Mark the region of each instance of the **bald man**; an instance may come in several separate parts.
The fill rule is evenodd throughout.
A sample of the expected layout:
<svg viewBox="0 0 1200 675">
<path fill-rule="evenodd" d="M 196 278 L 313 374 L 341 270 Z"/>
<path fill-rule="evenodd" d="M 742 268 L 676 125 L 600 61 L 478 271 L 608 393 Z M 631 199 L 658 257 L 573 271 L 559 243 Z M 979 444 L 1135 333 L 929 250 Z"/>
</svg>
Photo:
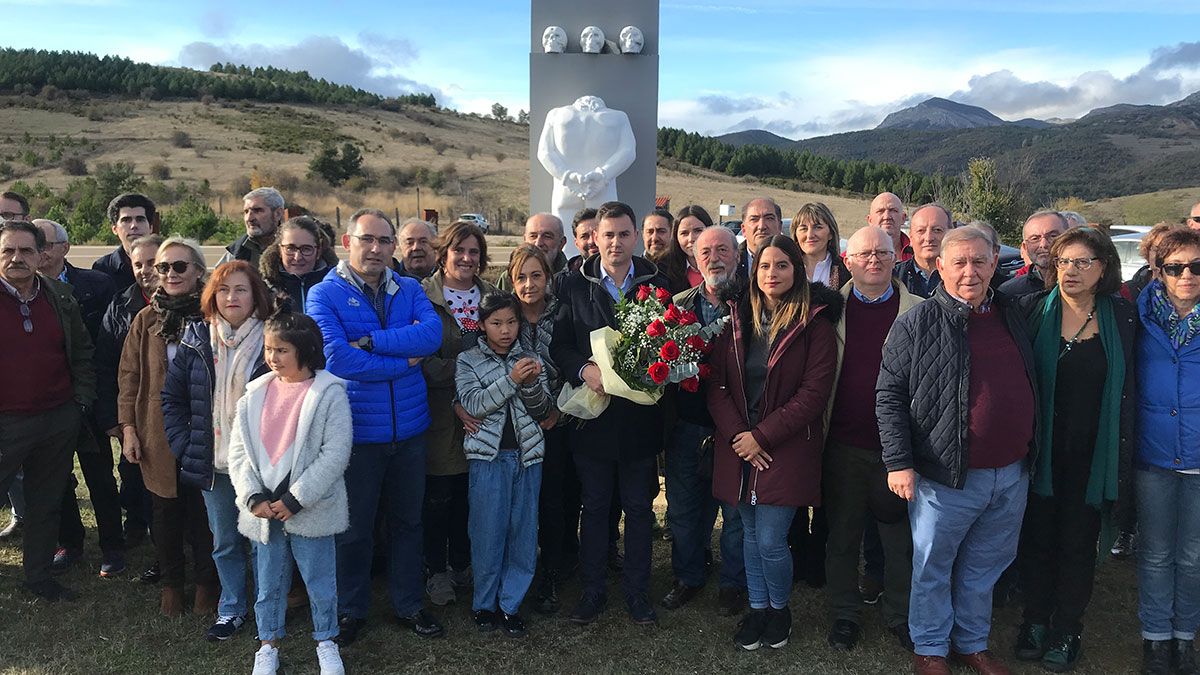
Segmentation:
<svg viewBox="0 0 1200 675">
<path fill-rule="evenodd" d="M 867 226 L 854 233 L 849 240 L 845 261 L 852 280 L 840 290 L 845 300 L 845 315 L 837 327 L 838 365 L 835 390 L 826 411 L 828 440 L 823 469 L 826 488 L 823 492 L 829 531 L 825 563 L 829 598 L 833 616 L 828 642 L 835 650 L 853 650 L 859 639 L 862 600 L 858 589 L 858 562 L 866 515 L 878 520 L 885 560 L 883 610 L 889 630 L 906 650 L 913 647 L 907 628 L 912 549 L 905 502 L 889 492 L 875 412 L 875 384 L 880 370 L 883 341 L 895 320 L 923 300 L 912 294 L 892 275 L 895 258 L 892 237 L 879 227 Z"/>
<path fill-rule="evenodd" d="M 531 215 L 526 222 L 522 242 L 535 246 L 545 254 L 555 275 L 566 267 L 567 261 L 563 250 L 567 242 L 562 221 L 555 215 L 543 212 Z M 501 274 L 496 285 L 501 290 L 510 292 L 513 290 L 512 283 L 507 274 Z"/>
<path fill-rule="evenodd" d="M 898 263 L 906 261 L 913 257 L 913 253 L 908 236 L 902 231 L 906 218 L 906 211 L 902 201 L 896 194 L 885 192 L 876 196 L 871 203 L 866 219 L 868 225 L 876 226 L 884 230 L 892 240 Z"/>
<path fill-rule="evenodd" d="M 912 258 L 897 265 L 895 275 L 909 292 L 922 298 L 930 298 L 941 281 L 940 275 L 936 267 L 936 260 L 940 253 L 941 242 L 947 232 L 951 229 L 952 219 L 950 212 L 939 204 L 933 203 L 916 208 L 910 219 L 910 226 Z"/>
</svg>

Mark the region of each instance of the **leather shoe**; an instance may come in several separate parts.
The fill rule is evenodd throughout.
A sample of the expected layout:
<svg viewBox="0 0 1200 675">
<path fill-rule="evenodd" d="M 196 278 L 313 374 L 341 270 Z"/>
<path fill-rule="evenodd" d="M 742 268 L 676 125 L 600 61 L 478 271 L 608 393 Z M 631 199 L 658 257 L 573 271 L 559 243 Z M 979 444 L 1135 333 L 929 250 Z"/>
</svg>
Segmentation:
<svg viewBox="0 0 1200 675">
<path fill-rule="evenodd" d="M 365 629 L 367 623 L 365 619 L 354 618 L 349 615 L 341 615 L 338 620 L 339 634 L 333 638 L 333 641 L 342 647 L 348 646 L 356 640 L 360 632 Z"/>
<path fill-rule="evenodd" d="M 743 590 L 739 588 L 729 587 L 723 587 L 719 589 L 718 604 L 718 615 L 727 617 L 730 616 L 735 616 L 743 612 L 745 607 L 745 594 Z"/>
<path fill-rule="evenodd" d="M 593 623 L 605 609 L 607 604 L 607 600 L 605 595 L 585 591 L 569 617 L 569 621 L 578 625 L 585 625 Z"/>
<path fill-rule="evenodd" d="M 628 599 L 628 607 L 631 619 L 634 624 L 642 626 L 654 625 L 657 624 L 657 616 L 652 606 L 647 597 L 643 594 L 638 594 Z"/>
<path fill-rule="evenodd" d="M 33 583 L 26 583 L 26 589 L 32 594 L 49 602 L 68 601 L 72 601 L 78 599 L 78 593 L 63 586 L 53 579 L 46 579 L 42 581 Z"/>
<path fill-rule="evenodd" d="M 981 675 L 1010 675 L 1011 672 L 1006 665 L 987 650 L 970 654 L 952 653 L 952 660 L 968 667 Z"/>
<path fill-rule="evenodd" d="M 913 667 L 915 675 L 951 675 L 951 671 L 948 663 L 945 657 L 935 656 L 929 656 L 913 654 Z"/>
<path fill-rule="evenodd" d="M 828 643 L 834 650 L 848 651 L 852 650 L 856 645 L 860 636 L 860 629 L 859 625 L 852 621 L 845 619 L 836 619 L 828 636 Z"/>
<path fill-rule="evenodd" d="M 426 638 L 439 638 L 445 636 L 445 629 L 430 612 L 424 609 L 421 609 L 416 612 L 406 617 L 398 617 L 400 624 L 411 629 L 413 633 L 419 637 Z"/>
<path fill-rule="evenodd" d="M 702 590 L 703 586 L 689 586 L 677 581 L 676 581 L 671 590 L 661 601 L 661 605 L 668 610 L 674 610 L 683 606 L 693 599 Z"/>
</svg>

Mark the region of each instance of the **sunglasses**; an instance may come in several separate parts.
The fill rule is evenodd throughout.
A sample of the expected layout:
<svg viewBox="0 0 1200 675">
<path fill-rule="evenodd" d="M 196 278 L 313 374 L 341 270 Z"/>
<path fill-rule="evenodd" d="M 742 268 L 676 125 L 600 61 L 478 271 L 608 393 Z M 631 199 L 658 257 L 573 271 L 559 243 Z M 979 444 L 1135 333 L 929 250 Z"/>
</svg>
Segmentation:
<svg viewBox="0 0 1200 675">
<path fill-rule="evenodd" d="M 27 334 L 31 334 L 33 331 L 33 325 L 31 319 L 31 309 L 27 303 L 22 303 L 20 306 L 20 313 L 23 319 L 23 329 Z"/>
<path fill-rule="evenodd" d="M 184 274 L 191 263 L 187 261 L 176 261 L 170 263 L 166 262 L 162 262 L 154 264 L 154 269 L 161 275 L 166 275 L 169 271 L 173 271 L 178 274 Z"/>
<path fill-rule="evenodd" d="M 1191 272 L 1192 276 L 1200 277 L 1200 262 L 1193 262 L 1189 263 L 1172 263 L 1159 265 L 1164 274 L 1171 277 L 1181 277 L 1185 269 Z"/>
</svg>

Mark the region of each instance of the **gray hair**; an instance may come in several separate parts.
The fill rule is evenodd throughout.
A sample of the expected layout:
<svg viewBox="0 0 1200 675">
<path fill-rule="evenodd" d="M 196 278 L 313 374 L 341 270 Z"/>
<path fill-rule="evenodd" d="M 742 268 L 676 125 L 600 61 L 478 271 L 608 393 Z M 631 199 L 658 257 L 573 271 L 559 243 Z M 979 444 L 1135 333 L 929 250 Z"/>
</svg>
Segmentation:
<svg viewBox="0 0 1200 675">
<path fill-rule="evenodd" d="M 722 233 L 722 236 L 728 239 L 734 249 L 738 247 L 736 235 L 729 228 L 721 226 L 722 227 L 705 227 L 697 237 L 697 242 L 700 236 L 701 237 L 710 231 Z"/>
<path fill-rule="evenodd" d="M 130 253 L 143 246 L 152 246 L 156 249 L 160 247 L 164 241 L 164 236 L 157 234 L 148 234 L 137 238 L 131 242 L 129 246 Z"/>
<path fill-rule="evenodd" d="M 527 224 L 536 218 L 549 218 L 557 224 L 560 236 L 565 237 L 565 232 L 562 220 L 554 214 L 547 212 L 539 212 L 531 215 L 526 221 Z"/>
<path fill-rule="evenodd" d="M 271 209 L 282 209 L 285 205 L 285 200 L 281 193 L 273 187 L 261 187 L 248 192 L 243 197 L 243 201 L 262 198 L 267 207 Z"/>
<path fill-rule="evenodd" d="M 194 239 L 185 237 L 178 235 L 173 235 L 163 240 L 159 246 L 156 254 L 156 258 L 171 246 L 179 246 L 189 249 L 193 259 L 192 262 L 202 269 L 202 278 L 207 275 L 208 269 L 206 260 L 200 244 Z"/>
<path fill-rule="evenodd" d="M 411 217 L 404 220 L 398 231 L 402 231 L 410 225 L 424 225 L 428 231 L 431 238 L 437 238 L 437 229 L 431 222 L 415 217 Z"/>
<path fill-rule="evenodd" d="M 1088 224 L 1086 218 L 1080 213 L 1073 211 L 1061 211 L 1060 214 L 1068 223 L 1068 227 L 1081 226 L 1085 226 Z"/>
<path fill-rule="evenodd" d="M 65 242 L 69 243 L 69 235 L 67 231 L 60 223 L 47 219 L 33 219 L 32 224 L 39 226 L 43 226 L 47 225 L 53 228 L 56 238 L 60 242 Z"/>
<path fill-rule="evenodd" d="M 373 216 L 382 219 L 388 225 L 391 230 L 392 235 L 396 235 L 396 229 L 393 223 L 384 211 L 374 208 L 360 208 L 349 217 L 347 229 L 347 234 L 353 234 L 356 229 L 357 221 L 364 216 Z"/>
<path fill-rule="evenodd" d="M 1058 219 L 1064 230 L 1071 227 L 1071 222 L 1065 214 L 1053 209 L 1039 209 L 1029 216 L 1024 222 L 1022 228 L 1024 234 L 1024 228 L 1031 221 L 1036 218 L 1047 216 L 1053 216 Z"/>
<path fill-rule="evenodd" d="M 985 241 L 995 253 L 1000 249 L 996 232 L 988 222 L 980 220 L 975 220 L 963 226 L 949 230 L 942 241 L 939 254 L 944 255 L 946 251 L 951 245 L 973 241 Z"/>
</svg>

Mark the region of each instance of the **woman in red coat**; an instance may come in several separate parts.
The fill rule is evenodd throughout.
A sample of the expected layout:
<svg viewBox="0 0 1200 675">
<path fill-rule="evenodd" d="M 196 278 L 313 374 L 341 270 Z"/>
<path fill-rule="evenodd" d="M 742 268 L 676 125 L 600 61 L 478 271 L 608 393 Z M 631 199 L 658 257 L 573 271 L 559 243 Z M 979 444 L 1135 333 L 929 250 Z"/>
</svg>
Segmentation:
<svg viewBox="0 0 1200 675">
<path fill-rule="evenodd" d="M 786 645 L 792 629 L 788 602 L 792 581 L 792 560 L 786 537 L 797 508 L 820 505 L 821 454 L 824 440 L 823 413 L 833 388 L 836 360 L 835 323 L 841 316 L 842 296 L 821 285 L 807 282 L 802 251 L 792 239 L 774 235 L 755 255 L 747 298 L 731 308 L 731 328 L 716 341 L 711 361 L 712 375 L 708 388 L 708 402 L 715 424 L 713 493 L 721 501 L 738 505 L 743 522 L 745 563 L 751 612 L 744 618 L 734 639 L 743 649 L 752 650 L 764 644 L 775 649 Z"/>
</svg>

